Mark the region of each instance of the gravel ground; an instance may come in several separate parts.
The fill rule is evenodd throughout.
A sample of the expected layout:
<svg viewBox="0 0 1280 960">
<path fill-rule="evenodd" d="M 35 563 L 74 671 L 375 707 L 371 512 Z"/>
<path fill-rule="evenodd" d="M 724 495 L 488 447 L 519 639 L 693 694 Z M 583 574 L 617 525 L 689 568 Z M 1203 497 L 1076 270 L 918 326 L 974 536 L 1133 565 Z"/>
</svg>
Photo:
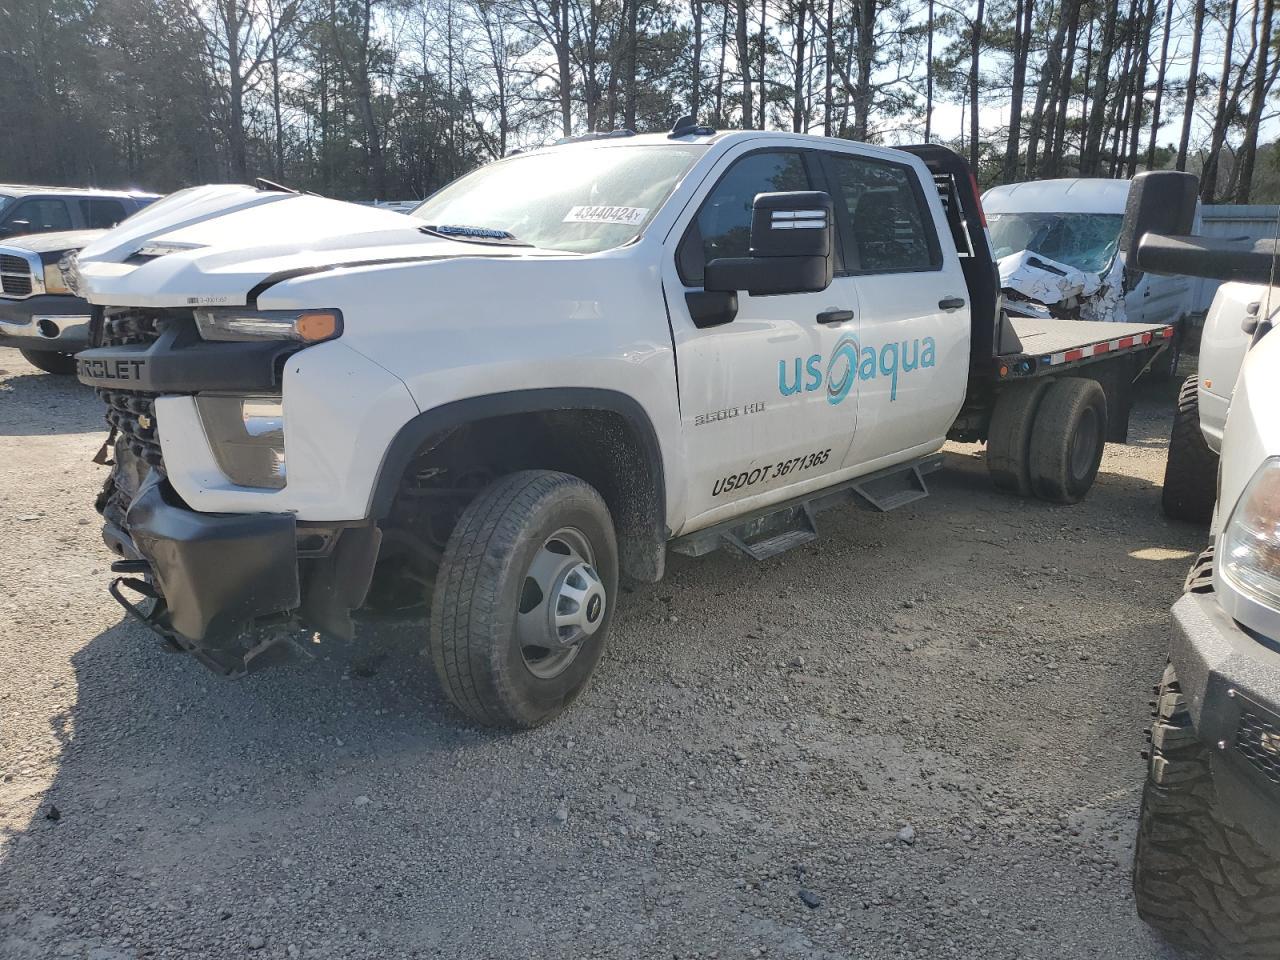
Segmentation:
<svg viewBox="0 0 1280 960">
<path fill-rule="evenodd" d="M 893 514 L 826 513 L 819 542 L 762 564 L 720 554 L 698 561 L 672 556 L 667 581 L 627 595 L 597 680 L 568 715 L 549 727 L 517 737 L 466 727 L 444 699 L 420 653 L 422 623 L 364 622 L 360 641 L 316 660 L 228 684 L 125 620 L 106 593 L 109 560 L 91 504 L 104 471 L 89 462 L 103 436 L 100 407 L 86 388 L 33 370 L 15 351 L 0 349 L 0 814 L 0 958 L 56 957 L 460 957 L 1122 958 L 1175 960 L 1136 918 L 1128 884 L 1149 690 L 1164 662 L 1169 609 L 1204 532 L 1166 523 L 1158 507 L 1172 389 L 1147 389 L 1135 413 L 1133 446 L 1111 446 L 1088 502 L 1065 508 L 999 496 L 987 485 L 979 447 L 955 445 L 929 499 Z"/>
</svg>

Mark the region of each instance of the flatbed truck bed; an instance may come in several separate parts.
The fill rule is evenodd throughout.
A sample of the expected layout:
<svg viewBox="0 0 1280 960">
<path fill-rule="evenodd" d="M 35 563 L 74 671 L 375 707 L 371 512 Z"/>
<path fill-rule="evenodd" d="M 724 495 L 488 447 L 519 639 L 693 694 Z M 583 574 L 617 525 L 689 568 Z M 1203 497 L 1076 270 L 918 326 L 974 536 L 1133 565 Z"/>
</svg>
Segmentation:
<svg viewBox="0 0 1280 960">
<path fill-rule="evenodd" d="M 1012 334 L 1012 340 L 1002 340 L 1002 352 L 996 357 L 997 375 L 1001 380 L 1062 373 L 1065 369 L 1113 358 L 1126 353 L 1138 354 L 1153 348 L 1162 349 L 1173 339 L 1176 330 L 1170 325 L 1067 320 L 1050 318 L 1005 317 L 1005 338 Z"/>
</svg>

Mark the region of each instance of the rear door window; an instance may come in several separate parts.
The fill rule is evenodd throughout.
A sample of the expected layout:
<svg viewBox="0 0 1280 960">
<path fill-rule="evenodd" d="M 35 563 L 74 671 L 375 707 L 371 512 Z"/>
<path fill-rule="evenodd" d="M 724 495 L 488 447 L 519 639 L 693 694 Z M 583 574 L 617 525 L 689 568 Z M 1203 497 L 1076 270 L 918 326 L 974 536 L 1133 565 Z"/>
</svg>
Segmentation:
<svg viewBox="0 0 1280 960">
<path fill-rule="evenodd" d="M 128 215 L 125 206 L 120 200 L 107 198 L 84 198 L 79 201 L 86 227 L 92 229 L 110 228 L 124 220 Z"/>
<path fill-rule="evenodd" d="M 849 154 L 825 153 L 833 197 L 846 239 L 846 262 L 855 273 L 919 272 L 940 269 L 942 258 L 932 216 L 913 170 L 905 165 Z"/>
</svg>

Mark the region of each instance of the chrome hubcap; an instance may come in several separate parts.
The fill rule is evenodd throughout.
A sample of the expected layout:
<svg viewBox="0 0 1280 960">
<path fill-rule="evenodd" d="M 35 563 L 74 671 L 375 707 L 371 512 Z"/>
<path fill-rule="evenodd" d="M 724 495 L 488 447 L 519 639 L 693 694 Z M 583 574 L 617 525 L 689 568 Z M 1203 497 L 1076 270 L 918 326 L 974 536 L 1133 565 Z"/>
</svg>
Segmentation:
<svg viewBox="0 0 1280 960">
<path fill-rule="evenodd" d="M 526 667 L 538 678 L 550 679 L 563 672 L 577 656 L 583 641 L 595 634 L 603 622 L 607 608 L 607 597 L 603 582 L 593 565 L 593 553 L 585 535 L 573 528 L 561 528 L 546 539 L 531 562 L 523 583 L 516 623 L 516 638 Z"/>
</svg>

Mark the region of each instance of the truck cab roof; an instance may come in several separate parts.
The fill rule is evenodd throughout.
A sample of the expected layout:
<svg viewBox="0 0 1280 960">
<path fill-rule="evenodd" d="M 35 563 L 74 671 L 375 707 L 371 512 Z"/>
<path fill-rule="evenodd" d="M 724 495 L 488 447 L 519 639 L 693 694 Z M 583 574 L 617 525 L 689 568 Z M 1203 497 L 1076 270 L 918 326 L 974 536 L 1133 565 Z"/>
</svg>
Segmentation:
<svg viewBox="0 0 1280 960">
<path fill-rule="evenodd" d="M 148 199 L 157 199 L 160 195 L 149 191 L 102 189 L 90 187 L 67 187 L 34 185 L 4 184 L 0 183 L 0 196 L 7 198 L 18 198 L 37 195 L 73 196 Z"/>
<path fill-rule="evenodd" d="M 990 214 L 1010 212 L 1124 214 L 1131 181 L 1100 178 L 1063 178 L 1058 179 L 1002 185 L 988 190 L 983 196 L 983 208 Z"/>
</svg>

